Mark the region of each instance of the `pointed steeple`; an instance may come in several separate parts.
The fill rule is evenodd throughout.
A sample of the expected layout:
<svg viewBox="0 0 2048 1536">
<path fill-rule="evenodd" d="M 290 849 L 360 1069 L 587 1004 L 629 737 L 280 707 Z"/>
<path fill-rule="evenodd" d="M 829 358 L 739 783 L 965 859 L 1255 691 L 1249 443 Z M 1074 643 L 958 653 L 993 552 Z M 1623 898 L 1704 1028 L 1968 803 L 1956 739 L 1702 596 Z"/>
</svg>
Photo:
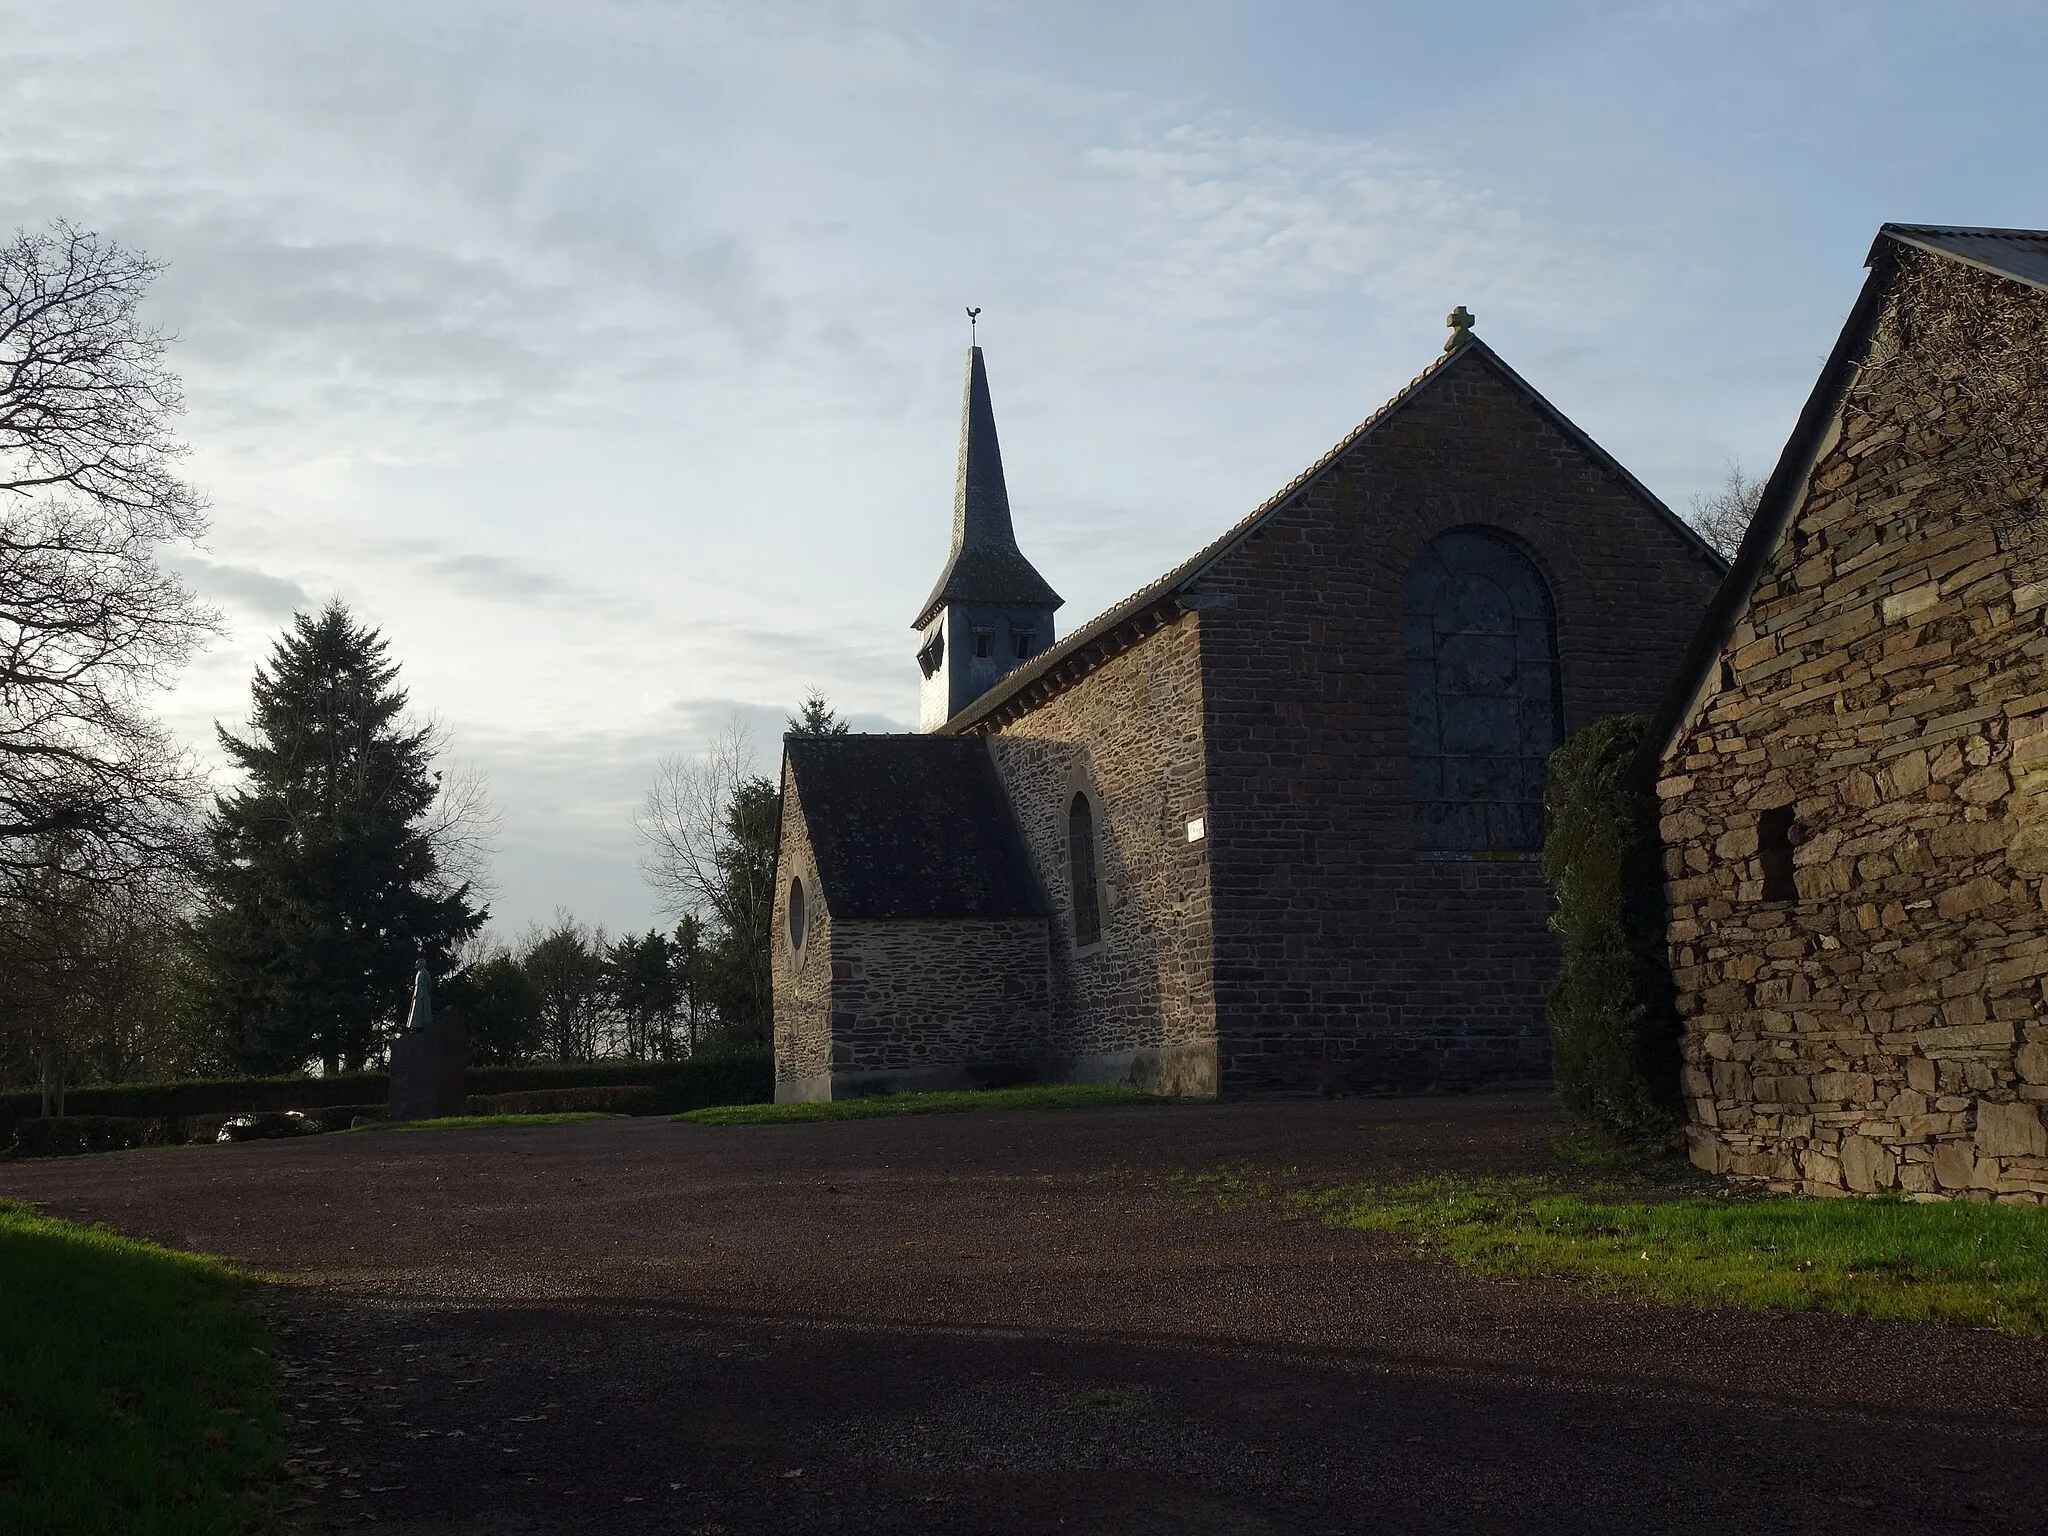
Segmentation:
<svg viewBox="0 0 2048 1536">
<path fill-rule="evenodd" d="M 951 554 L 942 574 L 912 628 L 923 629 L 940 609 L 963 604 L 1014 606 L 1054 610 L 1063 602 L 1016 546 L 993 411 L 981 348 L 970 346 L 958 460 Z"/>
</svg>

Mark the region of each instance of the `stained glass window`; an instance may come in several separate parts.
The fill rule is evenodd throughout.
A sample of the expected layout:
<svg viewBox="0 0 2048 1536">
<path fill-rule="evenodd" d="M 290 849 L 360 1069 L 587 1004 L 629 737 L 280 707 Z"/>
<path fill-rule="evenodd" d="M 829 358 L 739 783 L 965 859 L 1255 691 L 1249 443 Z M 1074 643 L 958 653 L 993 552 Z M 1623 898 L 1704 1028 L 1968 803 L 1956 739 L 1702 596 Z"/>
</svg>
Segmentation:
<svg viewBox="0 0 2048 1536">
<path fill-rule="evenodd" d="M 1412 779 L 1418 847 L 1425 852 L 1529 852 L 1541 850 L 1543 831 L 1542 799 L 1549 755 L 1562 739 L 1562 719 L 1554 610 L 1546 584 L 1534 564 L 1503 536 L 1468 527 L 1441 534 L 1423 549 L 1408 574 L 1404 594 L 1404 654 L 1411 729 Z"/>
</svg>

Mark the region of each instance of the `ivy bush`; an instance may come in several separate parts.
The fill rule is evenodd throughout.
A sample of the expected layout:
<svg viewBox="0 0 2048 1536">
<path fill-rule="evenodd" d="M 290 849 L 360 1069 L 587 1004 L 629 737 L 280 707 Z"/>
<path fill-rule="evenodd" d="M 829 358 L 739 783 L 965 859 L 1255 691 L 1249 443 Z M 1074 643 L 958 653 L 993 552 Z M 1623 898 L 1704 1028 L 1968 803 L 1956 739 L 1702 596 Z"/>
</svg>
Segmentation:
<svg viewBox="0 0 2048 1536">
<path fill-rule="evenodd" d="M 1660 811 L 1653 789 L 1630 772 L 1650 722 L 1634 714 L 1599 722 L 1571 737 L 1549 760 L 1543 871 L 1557 898 L 1552 924 L 1563 940 L 1563 963 L 1548 1006 L 1554 1073 L 1560 1097 L 1570 1112 L 1599 1130 L 1631 1141 L 1667 1140 L 1682 1123 L 1679 1043 L 1681 1030 L 1667 955 Z"/>
</svg>

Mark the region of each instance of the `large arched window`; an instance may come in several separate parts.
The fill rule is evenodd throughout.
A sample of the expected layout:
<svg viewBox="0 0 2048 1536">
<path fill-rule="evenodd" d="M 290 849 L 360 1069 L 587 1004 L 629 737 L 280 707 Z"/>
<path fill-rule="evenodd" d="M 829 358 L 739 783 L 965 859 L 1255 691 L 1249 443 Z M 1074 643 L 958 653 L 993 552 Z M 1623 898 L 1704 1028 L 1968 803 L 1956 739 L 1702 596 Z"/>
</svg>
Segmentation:
<svg viewBox="0 0 2048 1536">
<path fill-rule="evenodd" d="M 1412 782 L 1419 849 L 1446 852 L 1519 852 L 1540 850 L 1543 833 L 1542 801 L 1548 757 L 1561 740 L 1561 710 L 1554 610 L 1546 584 L 1533 563 L 1503 537 L 1472 527 L 1442 533 L 1422 550 L 1407 576 L 1404 593 L 1404 653 L 1411 728 Z"/>
<path fill-rule="evenodd" d="M 1101 936 L 1100 907 L 1096 866 L 1094 815 L 1088 795 L 1076 791 L 1070 803 L 1068 817 L 1068 837 L 1074 937 L 1077 946 L 1083 947 L 1099 943 Z"/>
</svg>

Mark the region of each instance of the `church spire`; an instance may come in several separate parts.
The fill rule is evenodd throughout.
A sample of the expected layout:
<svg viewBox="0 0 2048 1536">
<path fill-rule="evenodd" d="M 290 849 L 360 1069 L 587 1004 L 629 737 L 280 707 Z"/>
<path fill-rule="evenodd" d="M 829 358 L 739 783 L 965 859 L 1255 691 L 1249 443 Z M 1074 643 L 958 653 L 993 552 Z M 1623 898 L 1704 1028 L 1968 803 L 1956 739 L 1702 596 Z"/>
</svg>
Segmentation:
<svg viewBox="0 0 2048 1536">
<path fill-rule="evenodd" d="M 970 346 L 962 417 L 951 552 L 946 566 L 912 628 L 923 629 L 943 607 L 971 604 L 1057 609 L 1063 602 L 1016 546 L 998 439 L 982 352 L 978 346 Z"/>
</svg>

